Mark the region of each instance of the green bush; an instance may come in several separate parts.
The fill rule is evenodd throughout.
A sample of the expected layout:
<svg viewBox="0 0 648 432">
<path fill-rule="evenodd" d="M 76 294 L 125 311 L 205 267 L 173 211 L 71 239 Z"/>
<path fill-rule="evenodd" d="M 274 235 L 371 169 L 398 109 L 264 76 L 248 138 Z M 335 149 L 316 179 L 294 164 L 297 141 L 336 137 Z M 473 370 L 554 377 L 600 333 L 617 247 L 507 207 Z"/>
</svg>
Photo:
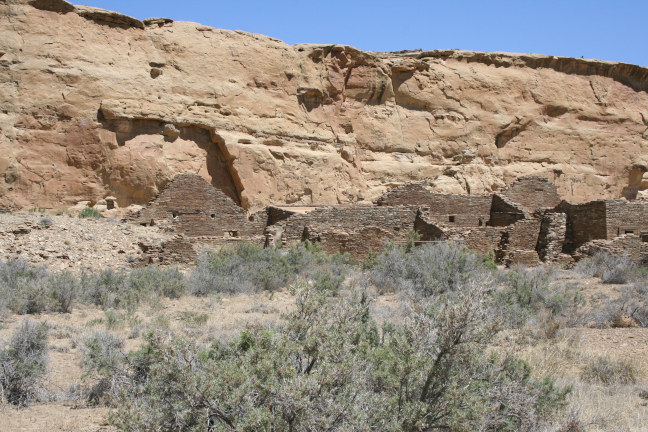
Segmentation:
<svg viewBox="0 0 648 432">
<path fill-rule="evenodd" d="M 511 269 L 505 274 L 503 286 L 496 292 L 493 298 L 494 303 L 493 308 L 497 311 L 497 315 L 503 320 L 507 327 L 520 328 L 532 317 L 537 316 L 542 312 L 547 312 L 550 317 L 555 318 L 559 316 L 573 313 L 574 309 L 583 302 L 582 296 L 572 286 L 558 285 L 551 285 L 556 277 L 556 269 L 551 266 L 539 266 L 529 269 L 518 266 Z"/>
<path fill-rule="evenodd" d="M 321 252 L 315 246 L 308 243 L 296 245 L 286 252 L 273 248 L 263 248 L 245 242 L 233 247 L 227 247 L 217 252 L 211 251 L 202 253 L 198 258 L 189 279 L 190 292 L 195 295 L 202 296 L 215 292 L 228 294 L 258 292 L 262 290 L 273 291 L 286 286 L 300 274 L 314 278 L 321 277 L 322 272 L 335 273 L 342 276 L 346 271 L 347 257 L 340 255 L 328 255 Z"/>
<path fill-rule="evenodd" d="M 48 329 L 45 324 L 37 324 L 25 319 L 16 330 L 8 343 L 0 345 L 0 395 L 4 402 L 20 406 L 24 406 L 36 398 L 41 383 L 40 379 L 45 372 L 47 356 L 47 337 Z"/>
<path fill-rule="evenodd" d="M 370 272 L 370 281 L 382 292 L 405 291 L 421 296 L 428 296 L 456 290 L 457 287 L 470 280 L 478 280 L 487 285 L 492 271 L 487 262 L 476 254 L 456 244 L 449 242 L 427 244 L 410 250 L 392 245 L 388 245 L 384 252 L 376 258 Z"/>
<path fill-rule="evenodd" d="M 51 275 L 48 280 L 49 289 L 49 293 L 51 300 L 51 310 L 67 313 L 71 312 L 72 307 L 72 303 L 76 298 L 80 289 L 79 279 L 71 273 L 66 271 L 65 271 Z"/>
<path fill-rule="evenodd" d="M 0 263 L 0 306 L 18 314 L 29 314 L 41 312 L 47 310 L 51 307 L 51 300 L 48 281 L 49 275 L 45 268 L 32 266 L 21 258 Z"/>
<path fill-rule="evenodd" d="M 7 309 L 18 314 L 30 314 L 48 311 L 71 312 L 72 301 L 76 298 L 79 288 L 79 280 L 69 272 L 50 273 L 43 267 L 33 266 L 23 260 L 19 259 L 4 262 L 0 262 L 0 310 Z"/>
<path fill-rule="evenodd" d="M 81 282 L 84 301 L 106 308 L 118 308 L 133 312 L 141 302 L 154 300 L 162 296 L 170 298 L 178 298 L 186 291 L 187 285 L 184 277 L 177 268 L 168 268 L 153 266 L 148 266 L 143 268 L 135 269 L 129 273 L 107 269 L 102 270 L 97 273 L 84 273 L 81 277 Z"/>
<path fill-rule="evenodd" d="M 90 207 L 86 207 L 79 213 L 78 218 L 92 218 L 97 219 L 101 218 L 101 213 L 96 209 Z"/>
<path fill-rule="evenodd" d="M 635 265 L 627 255 L 612 254 L 605 251 L 599 251 L 592 256 L 580 260 L 574 269 L 577 273 L 584 277 L 599 277 L 603 283 L 610 284 L 624 284 L 630 281 L 634 274 Z"/>
<path fill-rule="evenodd" d="M 161 296 L 169 298 L 178 298 L 186 292 L 187 288 L 187 284 L 185 279 L 181 272 L 175 267 L 166 267 L 149 266 L 141 268 L 135 269 L 129 274 L 129 287 L 139 294 L 140 298 Z"/>
<path fill-rule="evenodd" d="M 132 310 L 139 304 L 139 298 L 135 292 L 129 289 L 128 276 L 125 272 L 109 269 L 105 269 L 95 273 L 83 273 L 81 276 L 82 296 L 84 301 L 105 308 L 122 308 Z"/>
<path fill-rule="evenodd" d="M 496 330 L 489 322 L 486 304 L 487 291 L 473 283 L 458 287 L 456 295 L 419 300 L 408 316 L 383 326 L 383 335 L 371 315 L 371 300 L 364 291 L 331 297 L 327 283 L 301 281 L 291 286 L 297 304 L 278 327 L 272 330 L 248 329 L 230 342 L 216 340 L 205 346 L 192 339 L 171 336 L 168 331 L 148 333 L 144 347 L 127 356 L 117 357 L 117 365 L 110 361 L 96 362 L 92 369 L 113 377 L 114 382 L 128 382 L 116 392 L 116 409 L 110 417 L 111 423 L 123 430 L 246 431 L 259 430 L 357 430 L 412 431 L 442 429 L 455 431 L 484 430 L 531 430 L 563 406 L 567 389 L 555 389 L 551 381 L 532 380 L 528 365 L 511 357 L 484 354 Z"/>
<path fill-rule="evenodd" d="M 39 225 L 45 228 L 48 228 L 52 226 L 54 222 L 53 221 L 49 216 L 43 216 L 39 221 Z"/>
<path fill-rule="evenodd" d="M 84 339 L 82 349 L 84 355 L 83 362 L 84 373 L 82 377 L 84 381 L 92 383 L 86 395 L 90 403 L 100 403 L 111 404 L 123 385 L 130 383 L 125 371 L 126 356 L 122 353 L 123 341 L 108 333 L 99 331 Z"/>
<path fill-rule="evenodd" d="M 641 327 L 648 327 L 648 286 L 645 282 L 637 281 L 632 285 L 628 285 L 620 288 L 621 295 L 613 300 L 607 299 L 599 303 L 599 307 L 591 310 L 584 314 L 581 320 L 583 324 L 599 327 L 620 327 L 632 325 L 632 321 L 627 321 L 629 317 Z"/>
</svg>

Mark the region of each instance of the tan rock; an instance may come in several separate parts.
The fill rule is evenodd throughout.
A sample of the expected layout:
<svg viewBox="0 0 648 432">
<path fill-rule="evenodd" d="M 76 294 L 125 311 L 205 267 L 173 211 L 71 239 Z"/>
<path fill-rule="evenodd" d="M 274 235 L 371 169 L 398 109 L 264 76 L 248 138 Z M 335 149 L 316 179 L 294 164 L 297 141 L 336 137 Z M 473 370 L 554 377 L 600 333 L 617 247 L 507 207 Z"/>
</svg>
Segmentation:
<svg viewBox="0 0 648 432">
<path fill-rule="evenodd" d="M 607 197 L 637 198 L 648 188 L 644 167 L 648 166 L 648 69 L 619 63 L 536 55 L 439 50 L 373 54 L 342 45 L 289 45 L 269 37 L 159 18 L 141 21 L 111 11 L 72 5 L 61 0 L 13 0 L 0 5 L 0 208 L 58 207 L 112 195 L 124 206 L 147 203 L 176 173 L 196 172 L 251 211 L 271 203 L 322 204 L 373 200 L 393 185 L 411 181 L 426 181 L 440 192 L 483 193 L 500 189 L 522 175 L 541 175 L 555 182 L 562 197 L 575 202 Z"/>
</svg>

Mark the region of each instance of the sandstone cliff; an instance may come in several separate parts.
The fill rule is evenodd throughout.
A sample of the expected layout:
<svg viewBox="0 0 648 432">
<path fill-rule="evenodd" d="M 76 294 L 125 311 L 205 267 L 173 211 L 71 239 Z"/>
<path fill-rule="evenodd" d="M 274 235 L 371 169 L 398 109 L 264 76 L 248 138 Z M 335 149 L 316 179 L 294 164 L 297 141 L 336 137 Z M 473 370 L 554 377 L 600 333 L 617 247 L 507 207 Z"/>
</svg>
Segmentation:
<svg viewBox="0 0 648 432">
<path fill-rule="evenodd" d="M 555 182 L 562 197 L 576 202 L 624 195 L 631 198 L 648 185 L 648 69 L 628 64 L 537 55 L 443 51 L 384 53 L 363 52 L 348 46 L 302 45 L 291 46 L 270 37 L 163 19 L 138 20 L 112 12 L 67 3 L 61 0 L 0 0 L 0 209 L 33 207 L 56 208 L 113 194 L 122 206 L 149 201 L 176 173 L 197 172 L 250 211 L 271 203 L 329 204 L 373 200 L 394 184 L 423 180 L 440 192 L 479 194 L 499 189 L 521 175 L 537 174 Z"/>
</svg>

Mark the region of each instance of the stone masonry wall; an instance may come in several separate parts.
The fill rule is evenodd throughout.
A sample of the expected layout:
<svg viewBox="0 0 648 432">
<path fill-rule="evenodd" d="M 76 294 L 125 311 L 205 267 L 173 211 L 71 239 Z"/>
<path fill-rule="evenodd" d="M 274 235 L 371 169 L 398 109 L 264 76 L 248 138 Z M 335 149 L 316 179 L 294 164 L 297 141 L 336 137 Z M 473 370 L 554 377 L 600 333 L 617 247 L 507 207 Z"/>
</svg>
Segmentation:
<svg viewBox="0 0 648 432">
<path fill-rule="evenodd" d="M 395 207 L 381 207 L 356 205 L 354 206 L 329 206 L 316 208 L 306 213 L 295 214 L 280 223 L 284 225 L 284 237 L 288 243 L 301 241 L 306 228 L 310 238 L 322 237 L 323 233 L 340 232 L 351 233 L 361 231 L 369 227 L 378 227 L 386 237 L 381 240 L 382 244 L 389 239 L 406 241 L 409 232 L 413 230 L 418 208 L 401 206 Z"/>
<path fill-rule="evenodd" d="M 350 232 L 334 230 L 326 231 L 318 234 L 319 241 L 322 248 L 325 252 L 332 253 L 348 253 L 356 259 L 361 260 L 368 258 L 371 252 L 381 252 L 385 247 L 385 242 L 394 239 L 393 233 L 375 226 L 366 226 Z"/>
<path fill-rule="evenodd" d="M 473 250 L 482 254 L 487 255 L 492 253 L 496 255 L 503 233 L 503 229 L 498 227 L 477 227 L 469 230 L 460 230 L 456 229 L 453 233 L 447 235 L 449 239 L 458 241 L 463 244 L 466 248 Z"/>
<path fill-rule="evenodd" d="M 562 260 L 562 253 L 564 245 L 566 231 L 567 219 L 565 213 L 555 212 L 547 212 L 542 216 L 537 248 L 538 254 L 543 261 L 557 261 Z"/>
<path fill-rule="evenodd" d="M 380 206 L 395 206 L 404 205 L 408 206 L 415 205 L 429 207 L 428 218 L 433 221 L 464 227 L 474 227 L 486 224 L 490 216 L 492 195 L 469 195 L 443 194 L 432 192 L 420 184 L 406 184 L 393 189 L 381 197 L 376 203 Z"/>
<path fill-rule="evenodd" d="M 637 255 L 648 246 L 648 201 L 603 200 L 582 204 L 571 204 L 563 201 L 552 210 L 546 210 L 559 199 L 554 186 L 544 178 L 530 177 L 518 180 L 502 192 L 487 196 L 437 194 L 418 184 L 403 185 L 385 194 L 376 205 L 350 205 L 311 207 L 297 206 L 274 206 L 250 215 L 222 192 L 196 174 L 183 174 L 175 177 L 136 218 L 139 223 L 166 225 L 179 232 L 179 239 L 157 248 L 151 247 L 150 259 L 158 262 L 181 261 L 181 255 L 195 256 L 191 243 L 200 242 L 214 246 L 245 240 L 264 245 L 272 237 L 270 244 L 294 243 L 305 240 L 318 241 L 326 252 L 346 252 L 359 259 L 366 258 L 370 251 L 382 250 L 386 241 L 405 242 L 412 230 L 418 230 L 422 241 L 456 240 L 469 248 L 484 254 L 493 253 L 498 261 L 508 264 L 518 263 L 534 265 L 542 261 L 566 262 L 567 255 L 593 239 L 610 239 L 630 231 L 637 235 L 631 241 L 621 242 Z"/>
<path fill-rule="evenodd" d="M 606 220 L 607 238 L 611 239 L 617 236 L 631 232 L 640 237 L 642 233 L 648 234 L 648 201 L 644 200 L 629 201 L 623 200 L 606 200 Z"/>
<path fill-rule="evenodd" d="M 639 236 L 632 234 L 625 234 L 608 240 L 593 240 L 582 245 L 574 252 L 574 257 L 578 260 L 594 254 L 601 251 L 605 251 L 617 255 L 627 254 L 634 262 L 639 262 L 644 265 L 648 265 L 648 242 L 642 240 Z"/>
<path fill-rule="evenodd" d="M 235 238 L 262 238 L 266 223 L 266 216 L 257 214 L 248 216 L 247 212 L 242 208 L 238 206 L 226 195 L 199 176 L 194 174 L 182 174 L 173 178 L 160 193 L 146 208 L 141 211 L 137 219 L 141 223 L 159 223 L 158 221 L 170 222 L 173 227 L 180 233 L 189 238 L 203 237 L 217 243 L 221 240 L 225 242 Z"/>
<path fill-rule="evenodd" d="M 525 218 L 525 212 L 521 207 L 512 202 L 507 198 L 498 194 L 493 194 L 492 203 L 488 225 L 496 227 L 507 226 Z"/>
<path fill-rule="evenodd" d="M 534 211 L 543 208 L 553 208 L 561 203 L 561 198 L 557 191 L 556 186 L 546 178 L 531 176 L 520 178 L 499 193 L 511 201 L 520 205 L 530 211 Z"/>
<path fill-rule="evenodd" d="M 431 241 L 441 241 L 446 238 L 446 234 L 439 224 L 434 221 L 429 220 L 427 216 L 419 212 L 416 217 L 415 221 L 414 228 L 418 233 L 420 237 L 420 241 L 424 242 Z"/>
<path fill-rule="evenodd" d="M 535 265 L 539 264 L 540 262 L 536 247 L 540 231 L 541 220 L 534 218 L 519 221 L 507 228 L 500 247 L 501 247 L 502 260 L 508 265 L 512 264 Z"/>
<path fill-rule="evenodd" d="M 572 204 L 564 201 L 555 209 L 567 215 L 566 239 L 563 252 L 570 253 L 588 241 L 595 239 L 607 239 L 606 218 L 606 208 L 605 201 L 600 200 L 587 203 L 579 204 Z"/>
</svg>

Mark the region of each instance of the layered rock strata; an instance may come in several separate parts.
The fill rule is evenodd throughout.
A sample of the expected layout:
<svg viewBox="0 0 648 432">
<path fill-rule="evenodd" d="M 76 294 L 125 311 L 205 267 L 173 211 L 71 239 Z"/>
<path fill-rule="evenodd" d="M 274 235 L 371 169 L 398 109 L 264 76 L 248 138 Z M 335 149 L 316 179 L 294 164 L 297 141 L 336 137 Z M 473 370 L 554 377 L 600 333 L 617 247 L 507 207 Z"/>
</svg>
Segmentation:
<svg viewBox="0 0 648 432">
<path fill-rule="evenodd" d="M 604 198 L 633 198 L 648 188 L 648 69 L 628 64 L 547 56 L 439 50 L 390 53 L 365 52 L 343 45 L 289 45 L 270 37 L 157 18 L 142 21 L 100 9 L 72 5 L 61 0 L 0 0 L 0 208 L 7 210 L 34 207 L 57 208 L 114 195 L 120 207 L 148 202 L 178 173 L 196 173 L 250 212 L 271 204 L 316 205 L 372 201 L 397 184 L 423 181 L 439 193 L 488 194 L 524 175 L 539 175 L 555 183 L 561 196 L 575 203 Z"/>
</svg>

